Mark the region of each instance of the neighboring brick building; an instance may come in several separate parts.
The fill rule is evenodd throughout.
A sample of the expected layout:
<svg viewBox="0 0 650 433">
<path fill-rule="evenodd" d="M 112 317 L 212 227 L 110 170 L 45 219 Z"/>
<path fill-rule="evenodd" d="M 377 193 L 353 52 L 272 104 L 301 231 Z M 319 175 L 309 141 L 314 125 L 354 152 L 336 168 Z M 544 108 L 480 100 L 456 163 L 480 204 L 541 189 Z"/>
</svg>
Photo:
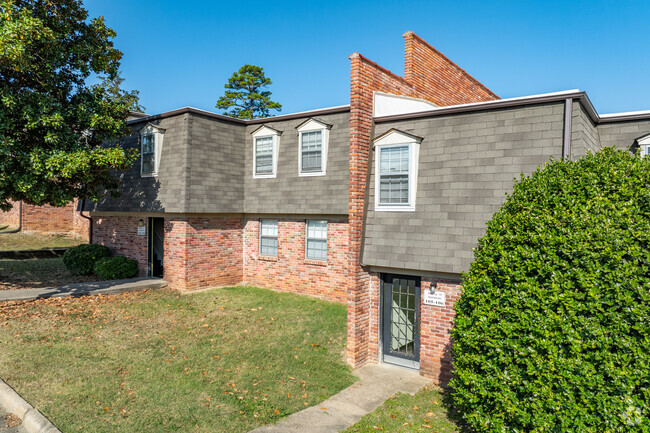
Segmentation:
<svg viewBox="0 0 650 433">
<path fill-rule="evenodd" d="M 22 231 L 29 232 L 60 234 L 64 234 L 77 237 L 88 240 L 89 234 L 89 222 L 79 214 L 78 210 L 79 206 L 78 201 L 75 200 L 62 207 L 53 207 L 48 205 L 42 206 L 36 206 L 22 203 L 22 217 L 21 214 L 21 202 L 14 203 L 12 209 L 7 212 L 0 212 L 0 227 L 6 225 L 14 229 L 20 226 Z"/>
<path fill-rule="evenodd" d="M 122 176 L 122 195 L 87 207 L 93 217 L 94 240 L 139 261 L 142 274 L 164 276 L 176 289 L 187 290 L 246 283 L 348 303 L 348 361 L 354 366 L 381 361 L 413 368 L 443 384 L 449 379 L 454 304 L 462 292 L 461 273 L 469 268 L 478 238 L 520 173 L 530 173 L 553 157 L 577 158 L 604 145 L 650 148 L 650 113 L 599 116 L 583 92 L 574 91 L 502 100 L 411 31 L 405 34 L 405 77 L 400 77 L 356 53 L 351 56 L 351 105 L 247 121 L 190 108 L 130 120 L 134 132 L 123 145 L 140 149 L 142 158 Z"/>
</svg>

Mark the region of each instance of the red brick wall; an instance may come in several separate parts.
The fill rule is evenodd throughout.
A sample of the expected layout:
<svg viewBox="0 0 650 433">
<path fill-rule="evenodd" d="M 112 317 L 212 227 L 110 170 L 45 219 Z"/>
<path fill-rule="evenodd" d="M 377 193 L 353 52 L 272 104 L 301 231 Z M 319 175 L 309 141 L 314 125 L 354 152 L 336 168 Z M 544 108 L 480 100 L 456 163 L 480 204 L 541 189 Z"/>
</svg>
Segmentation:
<svg viewBox="0 0 650 433">
<path fill-rule="evenodd" d="M 77 199 L 62 207 L 53 207 L 48 205 L 38 206 L 23 203 L 22 214 L 22 230 L 28 232 L 68 234 L 88 239 L 88 221 L 79 216 L 77 209 Z M 14 203 L 13 208 L 8 212 L 0 212 L 0 225 L 8 224 L 15 229 L 19 224 L 19 203 Z"/>
<path fill-rule="evenodd" d="M 122 255 L 138 261 L 140 272 L 140 276 L 145 276 L 147 271 L 147 236 L 137 235 L 138 220 L 142 218 L 138 216 L 93 216 L 93 243 L 108 246 L 115 255 Z"/>
<path fill-rule="evenodd" d="M 235 218 L 165 218 L 164 229 L 164 277 L 173 289 L 192 290 L 219 286 L 234 285 L 241 283 L 243 274 L 243 224 L 241 219 Z M 122 255 L 139 261 L 140 276 L 147 275 L 147 235 L 137 235 L 138 220 L 143 219 L 146 225 L 147 218 L 143 216 L 109 216 L 93 215 L 93 243 L 106 245 L 117 255 Z"/>
<path fill-rule="evenodd" d="M 458 281 L 439 279 L 428 277 L 421 277 L 421 298 L 423 301 L 425 294 L 430 288 L 432 283 L 437 283 L 436 290 L 446 293 L 446 303 L 445 307 L 426 305 L 422 301 L 420 307 L 420 374 L 434 379 L 437 384 L 446 386 L 451 378 L 452 367 L 451 360 L 451 332 L 455 315 L 454 306 L 460 295 L 462 288 Z M 380 278 L 378 273 L 372 272 L 370 276 L 370 295 L 371 299 L 370 318 L 371 325 L 370 334 L 369 360 L 376 363 L 380 357 L 380 339 L 381 335 L 380 314 Z"/>
<path fill-rule="evenodd" d="M 403 35 L 405 40 L 405 72 L 404 77 L 407 82 L 413 85 L 419 98 L 427 99 L 440 106 L 454 105 L 500 99 L 496 95 L 453 62 L 418 36 L 412 32 L 407 32 Z"/>
<path fill-rule="evenodd" d="M 346 220 L 329 220 L 328 225 L 328 243 L 327 262 L 321 262 L 305 259 L 306 219 L 285 219 L 278 221 L 278 258 L 261 257 L 259 253 L 259 239 L 260 224 L 259 219 L 246 219 L 244 231 L 244 281 L 250 284 L 289 292 L 309 295 L 336 302 L 346 302 L 349 277 L 349 264 L 347 252 L 349 228 Z"/>
<path fill-rule="evenodd" d="M 12 228 L 17 228 L 19 224 L 19 203 L 14 203 L 13 208 L 6 212 L 0 210 L 0 226 L 8 225 Z"/>
<path fill-rule="evenodd" d="M 189 218 L 185 219 L 165 219 L 165 245 L 164 278 L 169 282 L 171 287 L 182 290 L 193 290 L 212 287 L 236 285 L 242 282 L 243 274 L 243 223 L 241 219 L 235 218 Z"/>
</svg>

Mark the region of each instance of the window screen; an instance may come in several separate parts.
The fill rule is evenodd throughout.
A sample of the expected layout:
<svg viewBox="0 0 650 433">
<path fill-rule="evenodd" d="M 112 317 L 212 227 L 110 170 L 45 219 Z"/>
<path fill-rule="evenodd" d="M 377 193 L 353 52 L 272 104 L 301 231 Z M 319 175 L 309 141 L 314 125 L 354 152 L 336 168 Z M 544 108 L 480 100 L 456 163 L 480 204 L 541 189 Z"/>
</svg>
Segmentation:
<svg viewBox="0 0 650 433">
<path fill-rule="evenodd" d="M 305 132 L 301 134 L 301 168 L 302 172 L 315 172 L 322 171 L 322 131 L 314 131 L 310 132 Z"/>
<path fill-rule="evenodd" d="M 328 224 L 327 221 L 308 220 L 307 223 L 306 250 L 306 258 L 309 259 L 325 261 L 327 260 L 327 228 Z"/>
<path fill-rule="evenodd" d="M 154 134 L 146 134 L 141 137 L 141 146 L 142 168 L 142 174 L 151 174 L 155 172 L 155 141 Z"/>
<path fill-rule="evenodd" d="M 409 204 L 409 146 L 395 146 L 395 147 L 380 148 L 379 169 L 379 204 Z"/>
<path fill-rule="evenodd" d="M 255 174 L 273 174 L 273 137 L 261 137 L 255 139 Z"/>
<path fill-rule="evenodd" d="M 277 257 L 278 247 L 278 220 L 261 220 L 260 237 L 260 255 Z"/>
</svg>

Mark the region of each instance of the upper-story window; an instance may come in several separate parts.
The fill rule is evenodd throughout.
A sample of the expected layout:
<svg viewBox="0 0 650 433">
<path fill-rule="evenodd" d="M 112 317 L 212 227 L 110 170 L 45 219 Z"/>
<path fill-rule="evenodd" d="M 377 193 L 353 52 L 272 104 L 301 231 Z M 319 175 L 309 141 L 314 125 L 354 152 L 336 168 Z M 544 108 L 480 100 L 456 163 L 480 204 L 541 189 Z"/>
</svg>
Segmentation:
<svg viewBox="0 0 650 433">
<path fill-rule="evenodd" d="M 262 126 L 252 133 L 253 139 L 253 150 L 254 154 L 253 163 L 253 174 L 254 178 L 272 178 L 276 176 L 280 136 L 281 132 L 267 126 Z"/>
<path fill-rule="evenodd" d="M 650 155 L 650 134 L 646 134 L 646 135 L 640 137 L 635 140 L 635 145 L 639 146 L 639 150 L 640 156 L 646 156 Z"/>
<path fill-rule="evenodd" d="M 325 175 L 326 173 L 328 143 L 329 139 L 329 130 L 333 126 L 314 119 L 309 119 L 297 127 L 299 134 L 299 176 L 312 176 Z"/>
<path fill-rule="evenodd" d="M 417 185 L 417 173 L 419 149 L 421 138 L 393 129 L 374 140 L 376 157 L 375 170 L 375 211 L 414 211 Z"/>
<path fill-rule="evenodd" d="M 159 127 L 150 123 L 149 123 L 140 130 L 140 136 L 141 170 L 141 176 L 146 177 L 157 176 L 159 167 L 164 133 L 165 129 Z"/>
</svg>

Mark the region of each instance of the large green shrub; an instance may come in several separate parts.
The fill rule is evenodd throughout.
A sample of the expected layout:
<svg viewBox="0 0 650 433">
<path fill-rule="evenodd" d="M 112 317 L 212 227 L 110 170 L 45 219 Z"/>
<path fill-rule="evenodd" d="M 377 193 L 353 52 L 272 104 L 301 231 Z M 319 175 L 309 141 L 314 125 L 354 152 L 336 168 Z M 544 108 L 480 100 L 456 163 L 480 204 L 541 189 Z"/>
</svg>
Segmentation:
<svg viewBox="0 0 650 433">
<path fill-rule="evenodd" d="M 529 177 L 522 177 L 505 203 L 488 224 L 487 231 L 475 251 L 475 260 L 463 280 L 463 293 L 456 306 L 454 357 L 455 378 L 451 381 L 455 404 L 470 427 L 482 432 L 650 432 L 650 158 L 641 158 L 626 151 L 608 148 L 576 161 L 552 161 Z"/>
<path fill-rule="evenodd" d="M 110 251 L 108 247 L 102 245 L 92 244 L 83 244 L 67 249 L 63 257 L 63 263 L 70 272 L 75 275 L 91 275 L 93 272 L 93 267 L 98 260 L 110 256 Z"/>
<path fill-rule="evenodd" d="M 138 273 L 138 262 L 123 256 L 115 256 L 117 257 L 112 257 L 100 259 L 94 266 L 94 273 L 99 277 L 103 279 L 122 279 L 135 277 Z"/>
</svg>

